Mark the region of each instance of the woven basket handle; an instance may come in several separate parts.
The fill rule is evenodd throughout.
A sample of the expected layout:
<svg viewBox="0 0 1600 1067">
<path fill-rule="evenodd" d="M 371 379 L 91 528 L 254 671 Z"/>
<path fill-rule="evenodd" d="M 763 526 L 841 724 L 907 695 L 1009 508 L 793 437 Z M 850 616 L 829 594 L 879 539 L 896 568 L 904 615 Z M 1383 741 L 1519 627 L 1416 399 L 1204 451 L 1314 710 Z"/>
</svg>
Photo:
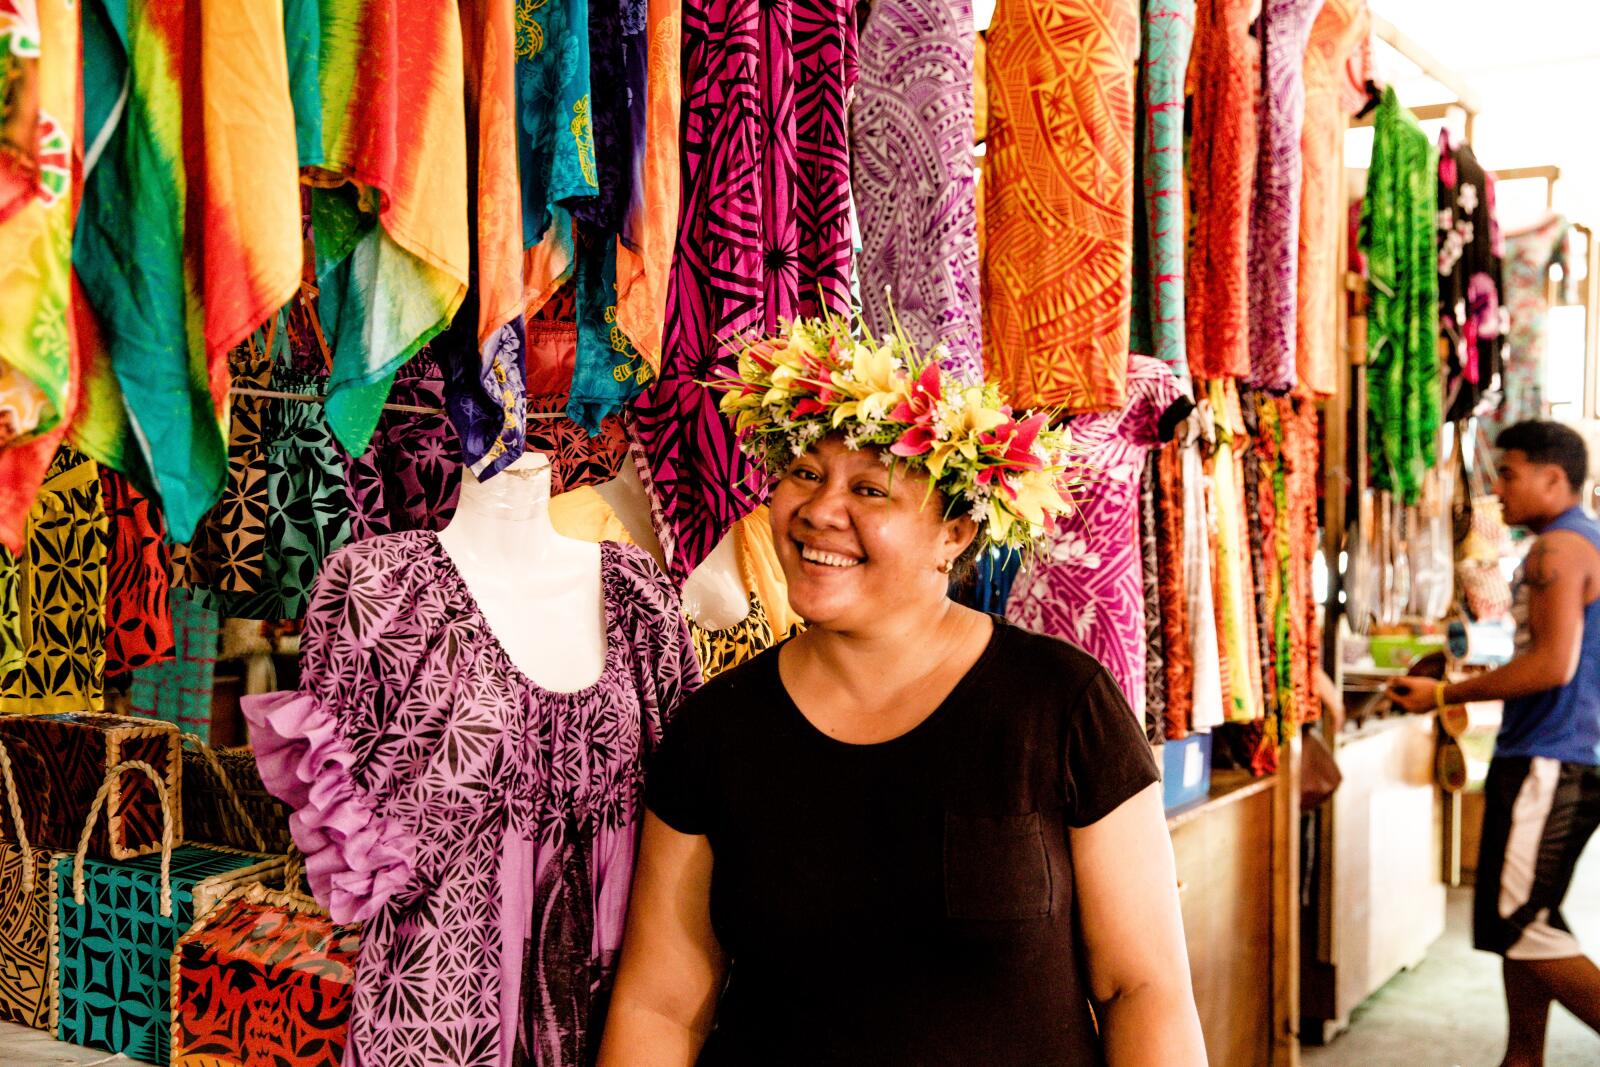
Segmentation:
<svg viewBox="0 0 1600 1067">
<path fill-rule="evenodd" d="M 3 739 L 0 739 L 0 773 L 3 777 L 10 814 L 15 828 L 16 840 L 24 861 L 22 881 L 24 894 L 31 894 L 34 887 L 34 863 L 23 820 L 19 794 L 16 784 L 8 750 Z"/>
<path fill-rule="evenodd" d="M 91 836 L 98 817 L 111 792 L 118 784 L 123 773 L 130 771 L 143 772 L 155 786 L 161 806 L 163 818 L 160 870 L 160 911 L 162 916 L 170 918 L 172 914 L 170 875 L 171 857 L 174 846 L 174 830 L 170 795 L 160 774 L 147 762 L 136 760 L 125 760 L 112 767 L 107 773 L 92 802 L 74 859 L 72 886 L 74 903 L 80 906 L 85 903 L 84 869 Z"/>
<path fill-rule="evenodd" d="M 192 742 L 220 784 L 237 820 L 255 846 L 256 851 L 263 853 L 267 851 L 264 838 L 244 805 L 228 772 L 217 757 L 213 748 L 195 733 L 183 733 L 182 740 Z"/>
<path fill-rule="evenodd" d="M 296 849 L 290 851 L 286 859 L 283 875 L 284 888 L 286 892 L 303 896 L 308 896 L 304 883 L 305 865 L 304 856 Z"/>
</svg>

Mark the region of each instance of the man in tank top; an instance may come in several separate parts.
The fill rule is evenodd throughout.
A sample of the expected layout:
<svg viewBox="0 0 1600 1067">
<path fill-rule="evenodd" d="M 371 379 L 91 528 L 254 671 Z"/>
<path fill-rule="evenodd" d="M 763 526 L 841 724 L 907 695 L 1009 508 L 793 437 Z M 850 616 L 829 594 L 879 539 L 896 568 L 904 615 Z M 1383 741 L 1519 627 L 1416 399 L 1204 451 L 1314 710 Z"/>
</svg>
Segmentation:
<svg viewBox="0 0 1600 1067">
<path fill-rule="evenodd" d="M 1583 954 L 1560 910 L 1579 857 L 1600 820 L 1600 524 L 1578 504 L 1587 472 L 1586 446 L 1576 430 L 1556 422 L 1526 421 L 1507 428 L 1496 438 L 1501 454 L 1496 490 L 1508 523 L 1526 527 L 1537 534 L 1514 583 L 1518 654 L 1503 667 L 1456 683 L 1406 677 L 1391 684 L 1394 701 L 1410 711 L 1480 700 L 1504 700 L 1504 714 L 1485 788 L 1485 812 L 1475 894 L 1474 941 L 1477 948 L 1502 955 L 1509 1024 L 1504 1067 L 1542 1065 L 1551 1001 L 1560 1003 L 1589 1025 L 1600 1031 L 1600 968 Z"/>
</svg>

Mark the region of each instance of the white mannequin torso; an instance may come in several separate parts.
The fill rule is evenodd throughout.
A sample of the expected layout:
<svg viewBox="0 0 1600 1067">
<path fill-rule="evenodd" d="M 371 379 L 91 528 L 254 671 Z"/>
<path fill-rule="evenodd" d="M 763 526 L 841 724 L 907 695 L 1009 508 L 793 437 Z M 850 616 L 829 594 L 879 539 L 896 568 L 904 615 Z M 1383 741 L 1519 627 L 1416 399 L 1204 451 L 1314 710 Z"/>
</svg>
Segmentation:
<svg viewBox="0 0 1600 1067">
<path fill-rule="evenodd" d="M 599 680 L 605 665 L 607 642 L 599 545 L 560 536 L 549 521 L 550 461 L 546 455 L 525 454 L 485 484 L 465 470 L 457 512 L 438 538 L 483 614 L 487 624 L 516 667 L 539 687 L 560 693 L 581 690 Z"/>
</svg>

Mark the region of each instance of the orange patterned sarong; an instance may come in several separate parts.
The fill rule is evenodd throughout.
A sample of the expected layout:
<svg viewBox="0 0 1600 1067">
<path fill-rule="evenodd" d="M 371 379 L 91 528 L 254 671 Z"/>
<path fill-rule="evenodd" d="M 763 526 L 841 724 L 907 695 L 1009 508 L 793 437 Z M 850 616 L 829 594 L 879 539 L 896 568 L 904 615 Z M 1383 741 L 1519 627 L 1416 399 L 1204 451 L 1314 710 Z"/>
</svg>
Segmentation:
<svg viewBox="0 0 1600 1067">
<path fill-rule="evenodd" d="M 1141 15 L 1135 0 L 1000 0 L 987 37 L 988 131 L 984 199 L 986 243 L 982 280 L 984 354 L 987 372 L 1015 405 L 1082 411 L 1117 409 L 1125 404 L 1131 287 L 1135 78 Z"/>
</svg>

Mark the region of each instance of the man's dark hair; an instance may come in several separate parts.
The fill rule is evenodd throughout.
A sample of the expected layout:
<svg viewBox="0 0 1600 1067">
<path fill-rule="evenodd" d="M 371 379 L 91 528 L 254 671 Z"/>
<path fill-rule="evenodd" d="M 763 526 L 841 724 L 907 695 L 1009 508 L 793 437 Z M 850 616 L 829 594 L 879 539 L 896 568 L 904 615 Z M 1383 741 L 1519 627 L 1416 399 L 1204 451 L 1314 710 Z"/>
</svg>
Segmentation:
<svg viewBox="0 0 1600 1067">
<path fill-rule="evenodd" d="M 1529 420 L 1514 424 L 1499 433 L 1495 442 L 1498 449 L 1522 451 L 1532 463 L 1557 465 L 1561 468 L 1574 491 L 1580 491 L 1588 474 L 1588 461 L 1586 444 L 1580 434 L 1569 426 L 1558 422 L 1543 420 Z"/>
</svg>

